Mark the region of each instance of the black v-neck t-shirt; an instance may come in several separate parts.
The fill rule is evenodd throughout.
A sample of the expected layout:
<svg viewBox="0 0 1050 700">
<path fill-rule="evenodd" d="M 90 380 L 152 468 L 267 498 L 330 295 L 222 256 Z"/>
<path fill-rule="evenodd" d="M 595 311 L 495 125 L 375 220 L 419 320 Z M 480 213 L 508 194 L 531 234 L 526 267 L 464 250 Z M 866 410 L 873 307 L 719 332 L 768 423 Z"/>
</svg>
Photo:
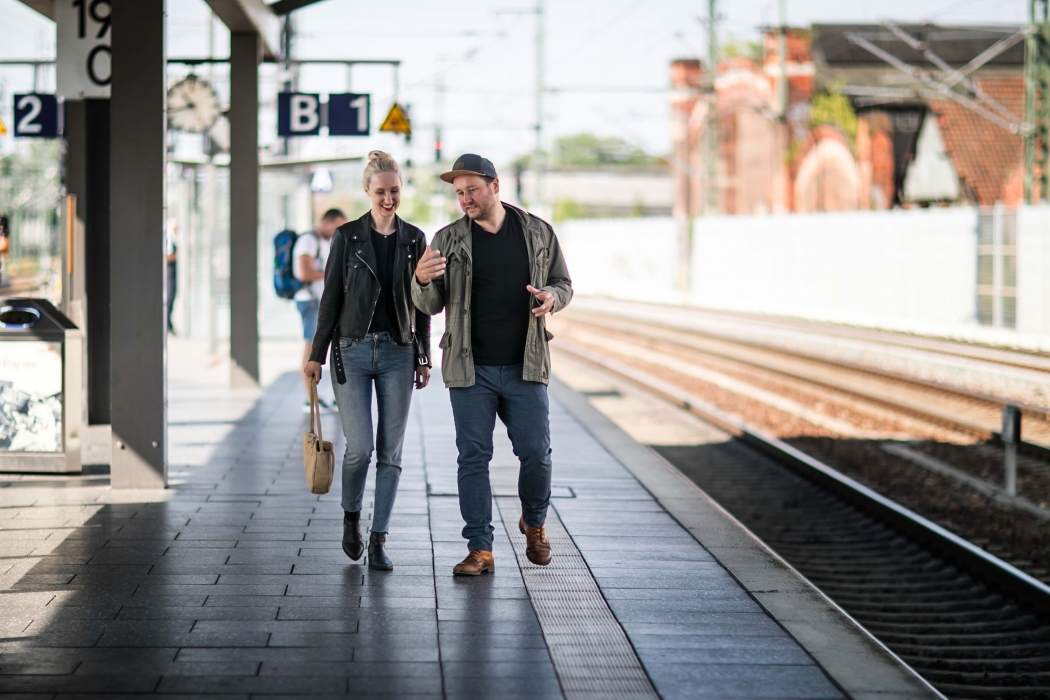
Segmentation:
<svg viewBox="0 0 1050 700">
<path fill-rule="evenodd" d="M 371 233 L 371 240 L 376 260 L 376 272 L 380 285 L 380 294 L 375 307 L 368 332 L 372 333 L 389 332 L 397 335 L 398 324 L 393 296 L 395 256 L 397 241 L 397 232 L 385 236 L 372 228 Z M 398 334 L 397 339 L 401 340 Z"/>
<path fill-rule="evenodd" d="M 530 284 L 530 270 L 527 246 L 518 216 L 508 208 L 500 231 L 490 234 L 475 223 L 471 223 L 472 263 L 471 333 L 474 364 L 480 366 L 505 366 L 523 363 L 532 296 L 525 287 Z"/>
</svg>

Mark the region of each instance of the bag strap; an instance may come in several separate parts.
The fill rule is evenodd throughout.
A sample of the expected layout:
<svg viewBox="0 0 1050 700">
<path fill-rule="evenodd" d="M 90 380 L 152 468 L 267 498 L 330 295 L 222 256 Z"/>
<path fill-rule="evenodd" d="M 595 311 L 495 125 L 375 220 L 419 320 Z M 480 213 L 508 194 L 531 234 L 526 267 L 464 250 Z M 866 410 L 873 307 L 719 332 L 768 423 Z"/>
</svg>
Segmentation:
<svg viewBox="0 0 1050 700">
<path fill-rule="evenodd" d="M 321 425 L 321 419 L 318 400 L 316 384 L 311 381 L 310 386 L 310 433 L 315 432 L 315 427 L 314 418 L 316 412 L 316 433 L 320 442 L 323 443 L 323 435 Z"/>
</svg>

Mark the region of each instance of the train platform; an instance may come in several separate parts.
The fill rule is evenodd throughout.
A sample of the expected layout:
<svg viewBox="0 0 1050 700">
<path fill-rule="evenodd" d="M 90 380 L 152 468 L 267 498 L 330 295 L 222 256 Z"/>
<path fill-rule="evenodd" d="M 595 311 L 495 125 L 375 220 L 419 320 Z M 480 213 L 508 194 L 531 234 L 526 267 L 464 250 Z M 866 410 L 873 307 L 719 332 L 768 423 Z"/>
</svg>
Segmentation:
<svg viewBox="0 0 1050 700">
<path fill-rule="evenodd" d="M 555 379 L 550 390 L 555 475 L 548 529 L 555 557 L 548 568 L 528 564 L 518 529 L 517 463 L 499 426 L 493 468 L 496 573 L 475 578 L 454 578 L 450 570 L 466 553 L 456 494 L 456 452 L 450 406 L 439 377 L 415 396 L 405 447 L 401 485 L 388 540 L 394 571 L 377 573 L 347 559 L 340 548 L 339 474 L 332 493 L 320 497 L 306 492 L 301 466 L 302 388 L 295 372 L 274 372 L 263 392 L 229 390 L 190 348 L 173 354 L 169 399 L 170 488 L 162 491 L 112 491 L 105 474 L 87 472 L 79 477 L 10 477 L 0 480 L 0 696 L 32 698 L 163 697 L 660 698 L 914 699 L 942 697 L 683 476 L 597 411 L 585 396 Z M 337 416 L 324 417 L 325 435 L 343 452 Z"/>
</svg>

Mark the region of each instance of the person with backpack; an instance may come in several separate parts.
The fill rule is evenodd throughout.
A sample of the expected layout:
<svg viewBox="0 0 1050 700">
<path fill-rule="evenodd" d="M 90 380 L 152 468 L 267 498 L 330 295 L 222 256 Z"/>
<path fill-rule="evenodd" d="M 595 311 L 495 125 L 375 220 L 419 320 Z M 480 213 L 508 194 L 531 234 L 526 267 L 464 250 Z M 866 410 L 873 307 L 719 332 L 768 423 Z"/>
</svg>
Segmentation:
<svg viewBox="0 0 1050 700">
<path fill-rule="evenodd" d="M 375 495 L 368 549 L 368 567 L 387 571 L 394 567 L 384 547 L 400 478 L 402 449 L 413 387 L 423 389 L 430 379 L 430 318 L 413 305 L 411 288 L 417 262 L 427 247 L 424 232 L 397 216 L 403 182 L 397 161 L 382 151 L 371 151 L 363 175 L 364 190 L 371 201 L 371 209 L 361 217 L 338 228 L 333 235 L 312 349 L 302 371 L 307 382 L 318 383 L 330 343 L 333 368 L 333 386 L 347 447 L 342 464 L 343 551 L 355 562 L 365 553 L 360 521 L 366 480 L 373 449 L 376 455 Z M 373 444 L 372 400 L 373 386 L 377 397 L 378 423 Z"/>
<path fill-rule="evenodd" d="M 293 298 L 302 319 L 304 344 L 303 365 L 309 360 L 311 348 L 317 328 L 319 308 L 325 284 L 325 270 L 331 246 L 331 241 L 336 230 L 346 222 L 346 218 L 341 210 L 334 208 L 325 212 L 315 229 L 304 233 L 296 239 L 292 254 L 294 277 L 301 283 Z M 318 402 L 321 409 L 330 412 L 336 409 L 324 399 L 318 396 Z M 309 396 L 310 388 L 308 379 L 304 376 L 304 385 Z M 308 413 L 310 409 L 308 398 L 304 405 L 304 413 Z"/>
</svg>

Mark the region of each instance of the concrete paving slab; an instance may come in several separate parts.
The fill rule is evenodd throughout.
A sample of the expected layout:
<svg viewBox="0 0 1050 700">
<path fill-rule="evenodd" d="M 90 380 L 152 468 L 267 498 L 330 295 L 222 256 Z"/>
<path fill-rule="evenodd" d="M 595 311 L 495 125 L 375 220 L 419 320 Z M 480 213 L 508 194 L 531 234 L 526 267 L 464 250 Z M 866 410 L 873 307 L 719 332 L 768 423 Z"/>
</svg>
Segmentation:
<svg viewBox="0 0 1050 700">
<path fill-rule="evenodd" d="M 170 490 L 113 492 L 103 484 L 0 489 L 0 619 L 12 624 L 0 640 L 0 697 L 69 697 L 260 697 L 541 698 L 626 698 L 618 665 L 603 665 L 578 654 L 571 636 L 592 633 L 568 597 L 561 616 L 537 617 L 537 577 L 528 589 L 513 546 L 518 531 L 496 524 L 497 573 L 472 579 L 453 579 L 450 568 L 466 554 L 456 494 L 456 451 L 448 397 L 437 376 L 429 389 L 416 393 L 404 450 L 401 489 L 387 543 L 395 571 L 375 572 L 345 558 L 340 546 L 339 474 L 332 493 L 318 497 L 305 491 L 301 463 L 301 387 L 294 373 L 283 374 L 261 392 L 228 389 L 184 371 L 170 385 Z M 834 620 L 792 613 L 790 598 L 758 599 L 726 571 L 721 556 L 747 562 L 759 582 L 768 559 L 754 554 L 751 537 L 679 487 L 663 491 L 640 479 L 613 437 L 612 445 L 555 390 L 551 410 L 555 466 L 552 511 L 575 546 L 581 566 L 565 580 L 594 586 L 606 615 L 628 640 L 631 662 L 643 669 L 644 692 L 629 697 L 840 697 L 840 692 L 802 641 L 828 634 Z M 516 461 L 500 425 L 491 472 L 502 518 L 515 523 Z M 840 663 L 862 663 L 836 650 L 815 640 L 812 648 Z M 324 416 L 325 431 L 342 451 L 337 416 Z M 583 669 L 570 684 L 555 659 L 567 660 Z M 705 548 L 695 534 L 702 525 L 721 538 Z M 369 476 L 363 518 L 370 523 L 374 474 Z M 688 528 L 668 503 L 697 517 Z M 785 613 L 783 627 L 768 614 L 779 604 Z M 860 692 L 879 687 L 875 671 Z M 172 353 L 172 363 L 201 361 Z"/>
</svg>

